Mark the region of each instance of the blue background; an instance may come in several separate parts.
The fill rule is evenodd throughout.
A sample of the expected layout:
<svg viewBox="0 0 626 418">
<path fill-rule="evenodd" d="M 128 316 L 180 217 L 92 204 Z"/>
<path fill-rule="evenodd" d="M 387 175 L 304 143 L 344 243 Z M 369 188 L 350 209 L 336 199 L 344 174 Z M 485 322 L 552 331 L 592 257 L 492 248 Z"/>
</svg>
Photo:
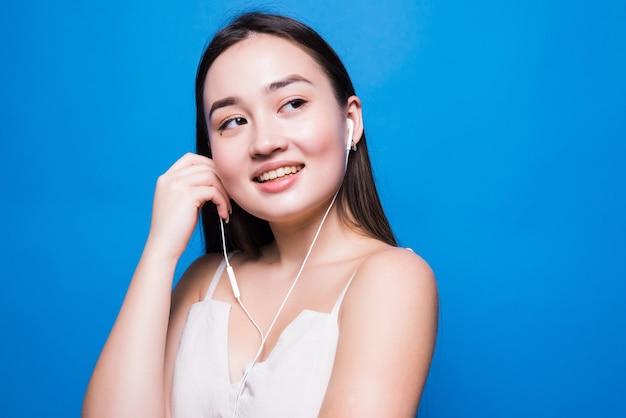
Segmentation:
<svg viewBox="0 0 626 418">
<path fill-rule="evenodd" d="M 347 65 L 363 103 L 375 169 L 384 204 L 401 243 L 421 253 L 435 269 L 440 287 L 441 319 L 437 350 L 420 412 L 423 417 L 626 417 L 626 116 L 626 4 L 622 1 L 497 1 L 374 0 L 358 2 L 266 2 L 265 9 L 291 15 L 313 26 L 334 46 Z M 183 153 L 194 148 L 193 83 L 196 65 L 207 38 L 239 11 L 260 7 L 258 2 L 109 0 L 7 1 L 2 4 L 0 14 L 0 243 L 0 326 L 0 395 L 3 417 L 78 416 L 86 383 L 122 300 L 148 230 L 155 178 Z M 202 251 L 196 234 L 176 274 Z"/>
</svg>

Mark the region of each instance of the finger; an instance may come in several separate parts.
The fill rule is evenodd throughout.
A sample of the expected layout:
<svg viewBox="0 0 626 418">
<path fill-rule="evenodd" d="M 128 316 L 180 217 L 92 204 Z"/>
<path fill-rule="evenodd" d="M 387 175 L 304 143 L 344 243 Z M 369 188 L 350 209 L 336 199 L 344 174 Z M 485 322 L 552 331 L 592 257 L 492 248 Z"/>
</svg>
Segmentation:
<svg viewBox="0 0 626 418">
<path fill-rule="evenodd" d="M 213 187 L 217 192 L 223 196 L 225 201 L 228 202 L 230 201 L 230 197 L 228 193 L 219 179 L 213 173 L 201 172 L 196 173 L 188 174 L 180 181 L 184 181 L 187 184 L 192 187 Z"/>
<path fill-rule="evenodd" d="M 210 165 L 204 164 L 195 164 L 193 165 L 180 167 L 174 170 L 169 170 L 163 174 L 167 177 L 178 179 L 191 175 L 198 173 L 212 173 L 218 180 L 219 178 L 214 168 Z"/>
<path fill-rule="evenodd" d="M 203 202 L 211 200 L 215 203 L 218 208 L 218 212 L 223 219 L 228 219 L 232 209 L 230 197 L 216 172 L 213 160 L 205 156 L 192 153 L 186 153 L 171 166 L 162 177 L 169 180 L 180 180 L 191 185 L 210 187 L 214 187 L 222 196 L 221 200 L 219 197 L 211 195 L 203 196 Z M 207 178 L 198 173 L 210 173 Z"/>
<path fill-rule="evenodd" d="M 178 159 L 167 171 L 168 172 L 175 171 L 184 167 L 195 165 L 206 165 L 212 162 L 210 158 L 197 154 L 188 152 Z"/>
<path fill-rule="evenodd" d="M 192 192 L 195 199 L 199 202 L 203 204 L 207 202 L 212 202 L 216 206 L 218 214 L 221 218 L 228 221 L 230 213 L 230 200 L 227 198 L 215 188 L 211 186 L 200 186 L 192 188 Z"/>
<path fill-rule="evenodd" d="M 231 212 L 230 197 L 219 177 L 213 170 L 204 166 L 191 166 L 180 169 L 176 172 L 166 174 L 171 181 L 178 181 L 186 185 L 193 186 L 213 186 L 223 195 L 228 203 L 228 211 Z"/>
</svg>

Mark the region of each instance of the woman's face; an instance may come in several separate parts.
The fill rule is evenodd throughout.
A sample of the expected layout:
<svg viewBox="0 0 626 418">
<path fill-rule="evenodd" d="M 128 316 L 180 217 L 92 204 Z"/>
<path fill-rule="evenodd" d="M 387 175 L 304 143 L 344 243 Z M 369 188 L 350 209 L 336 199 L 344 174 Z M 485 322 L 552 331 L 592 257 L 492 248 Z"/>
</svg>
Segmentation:
<svg viewBox="0 0 626 418">
<path fill-rule="evenodd" d="M 204 88 L 204 104 L 212 154 L 217 172 L 230 196 L 245 210 L 258 217 L 273 222 L 287 222 L 302 221 L 325 210 L 342 181 L 345 167 L 347 132 L 347 117 L 353 119 L 357 128 L 353 136 L 359 139 L 361 122 L 360 103 L 356 97 L 351 97 L 345 105 L 340 106 L 335 97 L 330 81 L 321 68 L 307 52 L 294 43 L 279 37 L 264 35 L 253 35 L 229 48 L 216 59 L 208 71 Z"/>
</svg>

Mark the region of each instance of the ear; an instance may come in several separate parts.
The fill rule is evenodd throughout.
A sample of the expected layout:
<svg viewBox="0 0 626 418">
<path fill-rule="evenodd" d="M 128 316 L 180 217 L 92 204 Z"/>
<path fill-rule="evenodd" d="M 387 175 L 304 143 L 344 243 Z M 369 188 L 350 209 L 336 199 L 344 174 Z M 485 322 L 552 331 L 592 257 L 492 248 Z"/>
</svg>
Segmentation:
<svg viewBox="0 0 626 418">
<path fill-rule="evenodd" d="M 358 144 L 363 134 L 364 127 L 363 126 L 362 111 L 361 102 L 358 97 L 353 95 L 349 97 L 347 101 L 346 112 L 346 118 L 352 120 L 354 125 L 354 129 L 352 137 L 352 144 Z"/>
</svg>

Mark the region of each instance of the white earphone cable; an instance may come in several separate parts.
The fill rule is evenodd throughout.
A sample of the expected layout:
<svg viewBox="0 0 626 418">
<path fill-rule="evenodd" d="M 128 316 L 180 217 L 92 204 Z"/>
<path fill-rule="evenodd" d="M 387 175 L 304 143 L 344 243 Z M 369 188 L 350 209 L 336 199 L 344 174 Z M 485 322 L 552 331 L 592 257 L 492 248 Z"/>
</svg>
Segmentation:
<svg viewBox="0 0 626 418">
<path fill-rule="evenodd" d="M 236 294 L 236 299 L 246 315 L 250 320 L 261 336 L 261 343 L 254 358 L 247 368 L 240 382 L 232 417 L 236 417 L 240 397 L 242 396 L 248 376 L 254 366 L 257 362 L 264 348 L 266 341 L 286 303 L 297 283 L 301 275 L 328 215 L 338 195 L 338 190 L 334 196 L 321 221 L 296 276 L 284 298 L 279 308 L 265 334 L 262 331 L 245 306 L 238 291 L 233 290 Z M 232 272 L 232 267 L 229 262 L 226 249 L 223 222 L 220 216 L 220 222 L 224 255 L 227 267 Z"/>
<path fill-rule="evenodd" d="M 230 264 L 226 248 L 224 227 L 222 218 L 219 216 L 221 230 L 222 244 L 227 273 L 236 299 L 246 315 L 257 330 L 261 337 L 261 343 L 254 358 L 247 368 L 241 380 L 235 402 L 235 406 L 231 418 L 235 418 L 238 410 L 239 401 L 243 393 L 244 388 L 249 375 L 254 366 L 257 362 L 265 346 L 266 341 L 293 290 L 295 287 L 301 275 L 328 215 L 338 195 L 340 188 L 335 193 L 331 201 L 322 218 L 307 252 L 295 277 L 279 308 L 265 334 L 263 332 L 246 308 L 242 300 L 235 277 L 234 272 Z M 348 158 L 350 150 L 349 145 L 346 152 L 345 167 L 347 169 Z"/>
</svg>

